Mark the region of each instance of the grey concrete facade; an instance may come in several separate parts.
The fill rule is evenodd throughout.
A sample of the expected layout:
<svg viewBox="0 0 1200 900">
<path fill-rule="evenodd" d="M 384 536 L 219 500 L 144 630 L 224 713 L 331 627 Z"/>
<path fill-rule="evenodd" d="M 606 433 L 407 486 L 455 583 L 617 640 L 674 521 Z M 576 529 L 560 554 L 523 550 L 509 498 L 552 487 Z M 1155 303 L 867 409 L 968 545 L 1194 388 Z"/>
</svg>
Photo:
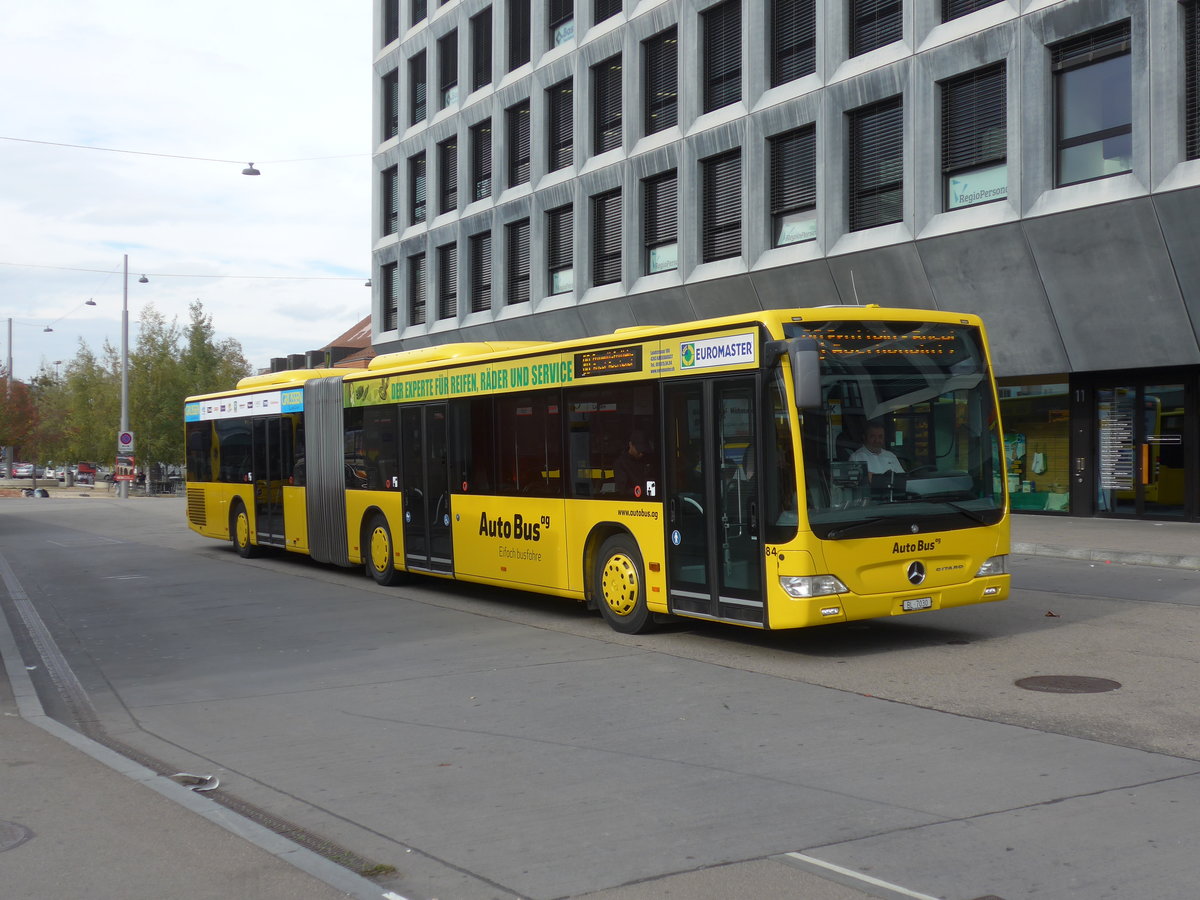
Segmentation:
<svg viewBox="0 0 1200 900">
<path fill-rule="evenodd" d="M 940 0 L 904 0 L 903 39 L 856 57 L 848 57 L 848 0 L 817 0 L 816 73 L 770 87 L 769 0 L 742 0 L 742 101 L 705 114 L 700 100 L 703 71 L 701 15 L 715 0 L 625 0 L 623 12 L 593 27 L 593 0 L 575 0 L 575 37 L 554 48 L 544 0 L 532 0 L 532 63 L 507 71 L 508 0 L 429 0 L 427 17 L 411 26 L 411 0 L 399 2 L 400 36 L 375 54 L 376 109 L 382 108 L 381 79 L 394 69 L 400 73 L 400 134 L 385 141 L 376 117 L 375 168 L 399 167 L 399 232 L 383 234 L 383 197 L 375 190 L 373 341 L 380 353 L 454 340 L 568 338 L 629 325 L 671 322 L 755 308 L 866 302 L 978 312 L 988 324 L 999 375 L 1032 376 L 1200 364 L 1200 264 L 1192 247 L 1200 220 L 1200 160 L 1186 160 L 1184 6 L 1172 0 L 1005 0 L 945 23 Z M 1065 187 L 1055 186 L 1055 94 L 1049 47 L 1055 42 L 1125 20 L 1130 23 L 1133 112 L 1131 172 Z M 1008 199 L 946 212 L 942 179 L 940 81 L 1002 60 L 1006 61 Z M 898 94 L 904 99 L 903 221 L 858 232 L 848 227 L 848 111 Z M 810 242 L 773 247 L 770 221 L 768 137 L 812 122 L 817 128 L 817 235 Z M 742 255 L 716 262 L 701 262 L 701 160 L 735 147 L 742 152 Z M 679 126 L 652 136 L 642 134 L 642 42 L 672 25 L 678 28 Z M 679 183 L 679 269 L 654 275 L 644 272 L 641 180 L 673 168 Z M 590 197 L 615 187 L 622 189 L 622 277 L 619 283 L 592 287 Z M 619 52 L 622 56 L 623 138 L 620 148 L 593 157 L 590 68 Z M 574 291 L 549 295 L 545 212 L 568 202 L 574 206 Z M 568 78 L 574 81 L 574 164 L 548 172 L 548 88 Z M 504 190 L 508 151 L 503 134 L 504 109 L 528 97 L 531 113 L 531 183 Z M 505 305 L 505 223 L 530 218 L 530 302 Z M 493 192 L 491 198 L 468 203 L 470 127 L 490 116 L 493 126 Z M 492 233 L 492 302 L 487 311 L 469 312 L 469 235 Z M 470 18 L 492 7 L 493 83 L 470 94 Z M 460 197 L 456 211 L 434 215 L 439 189 L 435 145 L 458 136 Z M 436 247 L 458 245 L 458 315 L 437 320 Z M 438 110 L 437 41 L 457 28 L 459 100 Z M 423 49 L 429 62 L 429 117 L 410 128 L 407 61 Z M 407 159 L 426 151 L 429 221 L 408 227 Z M 427 258 L 427 322 L 407 327 L 407 259 L 422 252 Z M 398 263 L 398 329 L 386 331 L 380 269 Z M 382 44 L 384 8 L 378 7 L 376 47 Z"/>
</svg>

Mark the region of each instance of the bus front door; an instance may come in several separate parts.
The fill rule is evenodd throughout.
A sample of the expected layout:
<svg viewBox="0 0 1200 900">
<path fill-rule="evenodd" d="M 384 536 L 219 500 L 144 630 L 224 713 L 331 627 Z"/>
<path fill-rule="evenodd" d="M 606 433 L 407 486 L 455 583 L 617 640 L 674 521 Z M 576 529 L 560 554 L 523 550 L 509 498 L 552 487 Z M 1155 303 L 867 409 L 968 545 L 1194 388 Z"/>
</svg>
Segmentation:
<svg viewBox="0 0 1200 900">
<path fill-rule="evenodd" d="M 285 457 L 291 457 L 290 432 L 282 427 L 282 420 L 278 417 L 253 419 L 253 471 L 256 530 L 257 543 L 265 545 L 286 546 L 282 487 L 290 471 L 290 458 L 285 473 Z M 285 432 L 289 439 L 285 442 Z"/>
<path fill-rule="evenodd" d="M 401 410 L 401 442 L 404 533 L 406 566 L 410 569 L 437 572 L 452 572 L 449 475 L 447 455 L 447 404 L 439 403 L 425 406 L 406 407 Z"/>
<path fill-rule="evenodd" d="M 667 542 L 670 608 L 674 613 L 765 625 L 762 595 L 762 550 L 759 511 L 762 507 L 757 469 L 758 457 L 757 379 L 752 376 L 671 384 L 664 388 L 667 509 Z"/>
</svg>

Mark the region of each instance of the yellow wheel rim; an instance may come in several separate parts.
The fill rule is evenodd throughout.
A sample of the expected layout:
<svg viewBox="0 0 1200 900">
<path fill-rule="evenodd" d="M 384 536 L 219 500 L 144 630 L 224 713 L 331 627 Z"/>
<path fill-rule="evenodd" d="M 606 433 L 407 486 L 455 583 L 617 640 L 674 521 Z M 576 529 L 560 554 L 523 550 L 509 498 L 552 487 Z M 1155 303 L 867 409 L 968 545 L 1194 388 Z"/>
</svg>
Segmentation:
<svg viewBox="0 0 1200 900">
<path fill-rule="evenodd" d="M 248 515 L 244 512 L 239 512 L 236 521 L 236 538 L 239 547 L 248 547 L 250 543 Z"/>
<path fill-rule="evenodd" d="M 391 544 L 389 535 L 386 529 L 382 527 L 377 527 L 372 532 L 370 542 L 370 556 L 372 565 L 375 571 L 381 573 L 386 572 L 389 566 L 391 558 Z"/>
<path fill-rule="evenodd" d="M 622 617 L 629 615 L 635 609 L 640 592 L 638 570 L 632 558 L 623 553 L 617 553 L 608 558 L 601 575 L 601 589 L 604 602 L 611 612 Z"/>
</svg>

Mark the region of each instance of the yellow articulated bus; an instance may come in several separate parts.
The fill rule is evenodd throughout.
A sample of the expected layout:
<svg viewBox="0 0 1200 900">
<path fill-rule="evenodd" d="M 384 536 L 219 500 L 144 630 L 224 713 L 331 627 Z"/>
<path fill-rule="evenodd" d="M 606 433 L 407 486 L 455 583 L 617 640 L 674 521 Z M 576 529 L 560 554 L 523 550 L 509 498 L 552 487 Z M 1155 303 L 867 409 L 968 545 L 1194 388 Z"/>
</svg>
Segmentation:
<svg viewBox="0 0 1200 900">
<path fill-rule="evenodd" d="M 249 377 L 231 391 L 187 399 L 187 521 L 198 534 L 230 541 L 244 557 L 273 547 L 364 570 L 385 586 L 411 572 L 558 595 L 597 607 L 614 630 L 638 634 L 668 616 L 685 616 L 773 630 L 906 614 L 1003 599 L 1009 594 L 1009 530 L 1001 423 L 982 322 L 971 315 L 859 306 L 776 310 L 674 325 L 637 328 L 572 341 L 451 344 L 382 355 L 365 370 L 301 370 Z"/>
</svg>

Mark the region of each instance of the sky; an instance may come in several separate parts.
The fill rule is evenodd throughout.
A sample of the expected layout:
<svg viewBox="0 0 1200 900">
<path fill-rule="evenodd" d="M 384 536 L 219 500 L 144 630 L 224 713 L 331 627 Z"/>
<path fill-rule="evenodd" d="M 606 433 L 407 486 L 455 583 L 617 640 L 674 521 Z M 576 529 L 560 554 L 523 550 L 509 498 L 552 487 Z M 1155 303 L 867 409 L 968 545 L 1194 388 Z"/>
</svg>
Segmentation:
<svg viewBox="0 0 1200 900">
<path fill-rule="evenodd" d="M 372 3 L 368 0 L 207 0 L 189 5 L 153 0 L 55 0 L 51 3 L 7 3 L 0 38 L 0 282 L 0 330 L 11 318 L 13 373 L 22 381 L 76 356 L 82 339 L 99 356 L 105 340 L 120 350 L 124 255 L 129 255 L 129 347 L 136 347 L 138 317 L 146 305 L 186 326 L 189 303 L 200 299 L 220 339 L 235 338 L 255 370 L 269 366 L 271 358 L 320 348 L 370 313 L 371 205 Z M 256 178 L 240 174 L 252 161 L 262 174 Z M 59 143 L 134 152 L 68 148 Z"/>
</svg>

